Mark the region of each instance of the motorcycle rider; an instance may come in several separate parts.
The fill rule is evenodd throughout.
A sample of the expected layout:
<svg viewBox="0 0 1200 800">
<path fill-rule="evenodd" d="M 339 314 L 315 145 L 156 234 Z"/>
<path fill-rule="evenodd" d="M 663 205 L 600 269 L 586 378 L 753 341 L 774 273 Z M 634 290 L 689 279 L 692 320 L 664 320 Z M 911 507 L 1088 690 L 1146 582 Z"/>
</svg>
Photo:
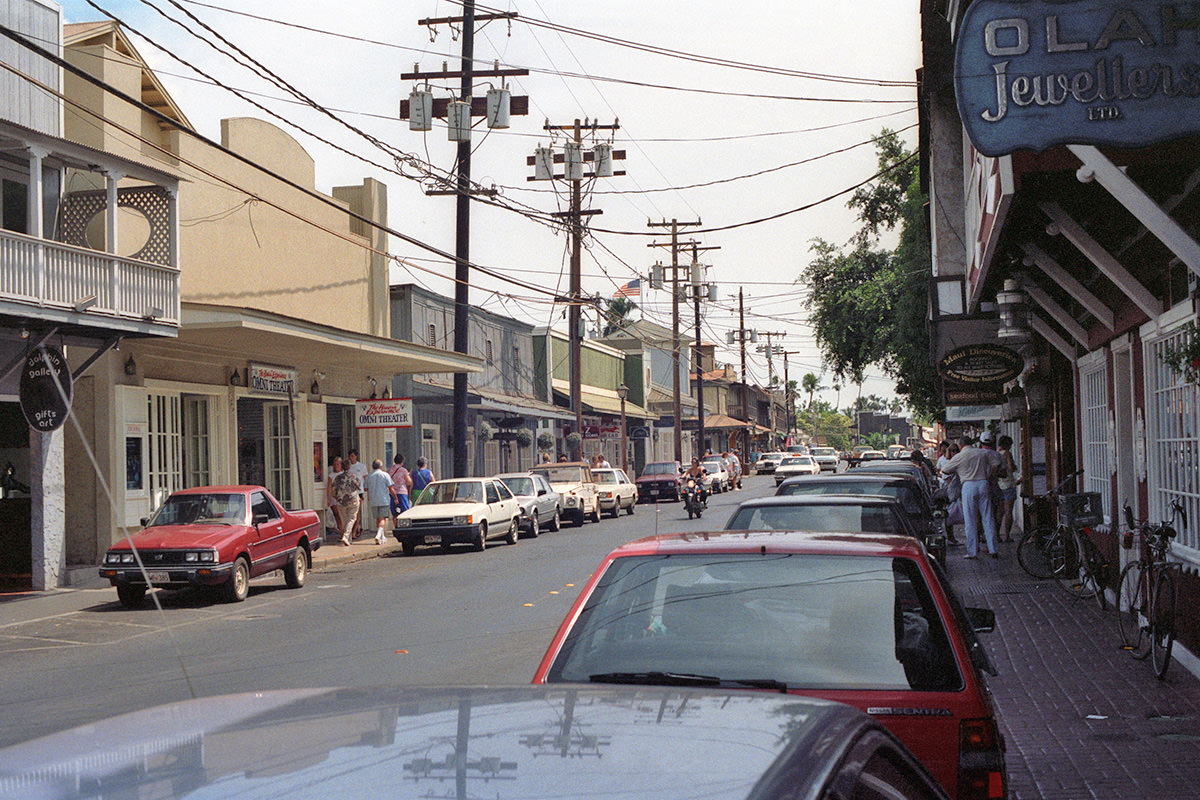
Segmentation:
<svg viewBox="0 0 1200 800">
<path fill-rule="evenodd" d="M 690 477 L 695 479 L 699 488 L 700 501 L 706 503 L 708 495 L 708 491 L 705 484 L 704 478 L 707 474 L 707 470 L 703 467 L 698 457 L 693 457 L 691 466 L 683 471 L 683 480 L 686 481 Z"/>
</svg>

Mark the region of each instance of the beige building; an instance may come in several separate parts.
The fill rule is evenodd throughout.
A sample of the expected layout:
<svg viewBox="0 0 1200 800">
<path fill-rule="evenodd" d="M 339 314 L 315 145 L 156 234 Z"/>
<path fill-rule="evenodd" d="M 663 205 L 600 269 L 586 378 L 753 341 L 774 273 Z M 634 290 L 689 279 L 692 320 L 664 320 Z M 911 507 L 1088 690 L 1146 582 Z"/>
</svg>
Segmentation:
<svg viewBox="0 0 1200 800">
<path fill-rule="evenodd" d="M 247 118 L 222 120 L 220 144 L 234 155 L 217 150 L 171 126 L 192 127 L 115 22 L 64 26 L 64 51 L 69 61 L 168 116 L 165 123 L 74 78 L 65 81 L 65 92 L 101 114 L 105 121 L 68 107 L 64 116 L 65 136 L 121 155 L 161 163 L 179 175 L 177 225 L 181 299 L 177 339 L 127 341 L 103 357 L 77 383 L 74 410 L 85 434 L 67 433 L 67 563 L 84 571 L 92 569 L 110 543 L 134 527 L 173 490 L 194 485 L 263 483 L 288 507 L 324 507 L 329 458 L 357 447 L 364 461 L 382 457 L 395 429 L 358 427 L 354 401 L 388 396 L 394 374 L 477 371 L 482 360 L 389 338 L 387 235 L 366 221 L 387 226 L 386 187 L 373 179 L 323 193 L 315 187 L 314 160 L 295 139 L 271 123 Z M 131 194 L 111 223 L 122 251 L 137 252 L 172 220 L 150 211 Z M 240 156 L 289 180 L 293 187 L 235 157 Z M 93 451 L 100 471 L 90 468 L 89 451 Z"/>
</svg>

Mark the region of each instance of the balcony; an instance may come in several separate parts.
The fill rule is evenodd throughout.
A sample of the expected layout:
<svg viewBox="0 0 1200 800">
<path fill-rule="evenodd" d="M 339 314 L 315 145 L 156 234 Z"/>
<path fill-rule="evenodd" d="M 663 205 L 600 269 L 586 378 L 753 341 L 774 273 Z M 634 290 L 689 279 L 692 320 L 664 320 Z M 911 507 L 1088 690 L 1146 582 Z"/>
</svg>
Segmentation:
<svg viewBox="0 0 1200 800">
<path fill-rule="evenodd" d="M 179 324 L 180 271 L 175 268 L 11 232 L 0 230 L 0 312 L 6 316 L 21 317 L 135 333 L 155 333 L 172 335 Z M 92 296 L 96 302 L 85 309 L 83 301 Z"/>
</svg>

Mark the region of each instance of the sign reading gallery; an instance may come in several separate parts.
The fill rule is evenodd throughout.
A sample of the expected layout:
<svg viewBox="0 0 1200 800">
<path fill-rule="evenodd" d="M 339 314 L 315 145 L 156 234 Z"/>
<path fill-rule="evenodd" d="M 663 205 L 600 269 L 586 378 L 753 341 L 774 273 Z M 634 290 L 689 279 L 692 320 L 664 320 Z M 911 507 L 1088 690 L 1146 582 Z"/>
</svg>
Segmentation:
<svg viewBox="0 0 1200 800">
<path fill-rule="evenodd" d="M 1062 143 L 1142 147 L 1200 131 L 1200 3 L 1150 2 L 1132 4 L 1101 0 L 977 0 L 967 8 L 958 35 L 955 64 L 955 86 L 961 119 L 976 150 L 987 156 L 1002 156 L 1024 148 L 1040 151 Z"/>
</svg>

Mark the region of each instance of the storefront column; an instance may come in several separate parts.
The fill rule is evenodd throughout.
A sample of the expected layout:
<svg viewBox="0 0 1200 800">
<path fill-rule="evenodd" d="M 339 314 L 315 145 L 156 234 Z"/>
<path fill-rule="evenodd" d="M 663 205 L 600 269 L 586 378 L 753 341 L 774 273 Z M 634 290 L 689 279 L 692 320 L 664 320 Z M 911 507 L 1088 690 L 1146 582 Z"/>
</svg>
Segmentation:
<svg viewBox="0 0 1200 800">
<path fill-rule="evenodd" d="M 65 574 L 66 554 L 64 444 L 61 430 L 48 433 L 30 432 L 31 538 L 32 588 L 38 591 L 57 588 Z"/>
</svg>

